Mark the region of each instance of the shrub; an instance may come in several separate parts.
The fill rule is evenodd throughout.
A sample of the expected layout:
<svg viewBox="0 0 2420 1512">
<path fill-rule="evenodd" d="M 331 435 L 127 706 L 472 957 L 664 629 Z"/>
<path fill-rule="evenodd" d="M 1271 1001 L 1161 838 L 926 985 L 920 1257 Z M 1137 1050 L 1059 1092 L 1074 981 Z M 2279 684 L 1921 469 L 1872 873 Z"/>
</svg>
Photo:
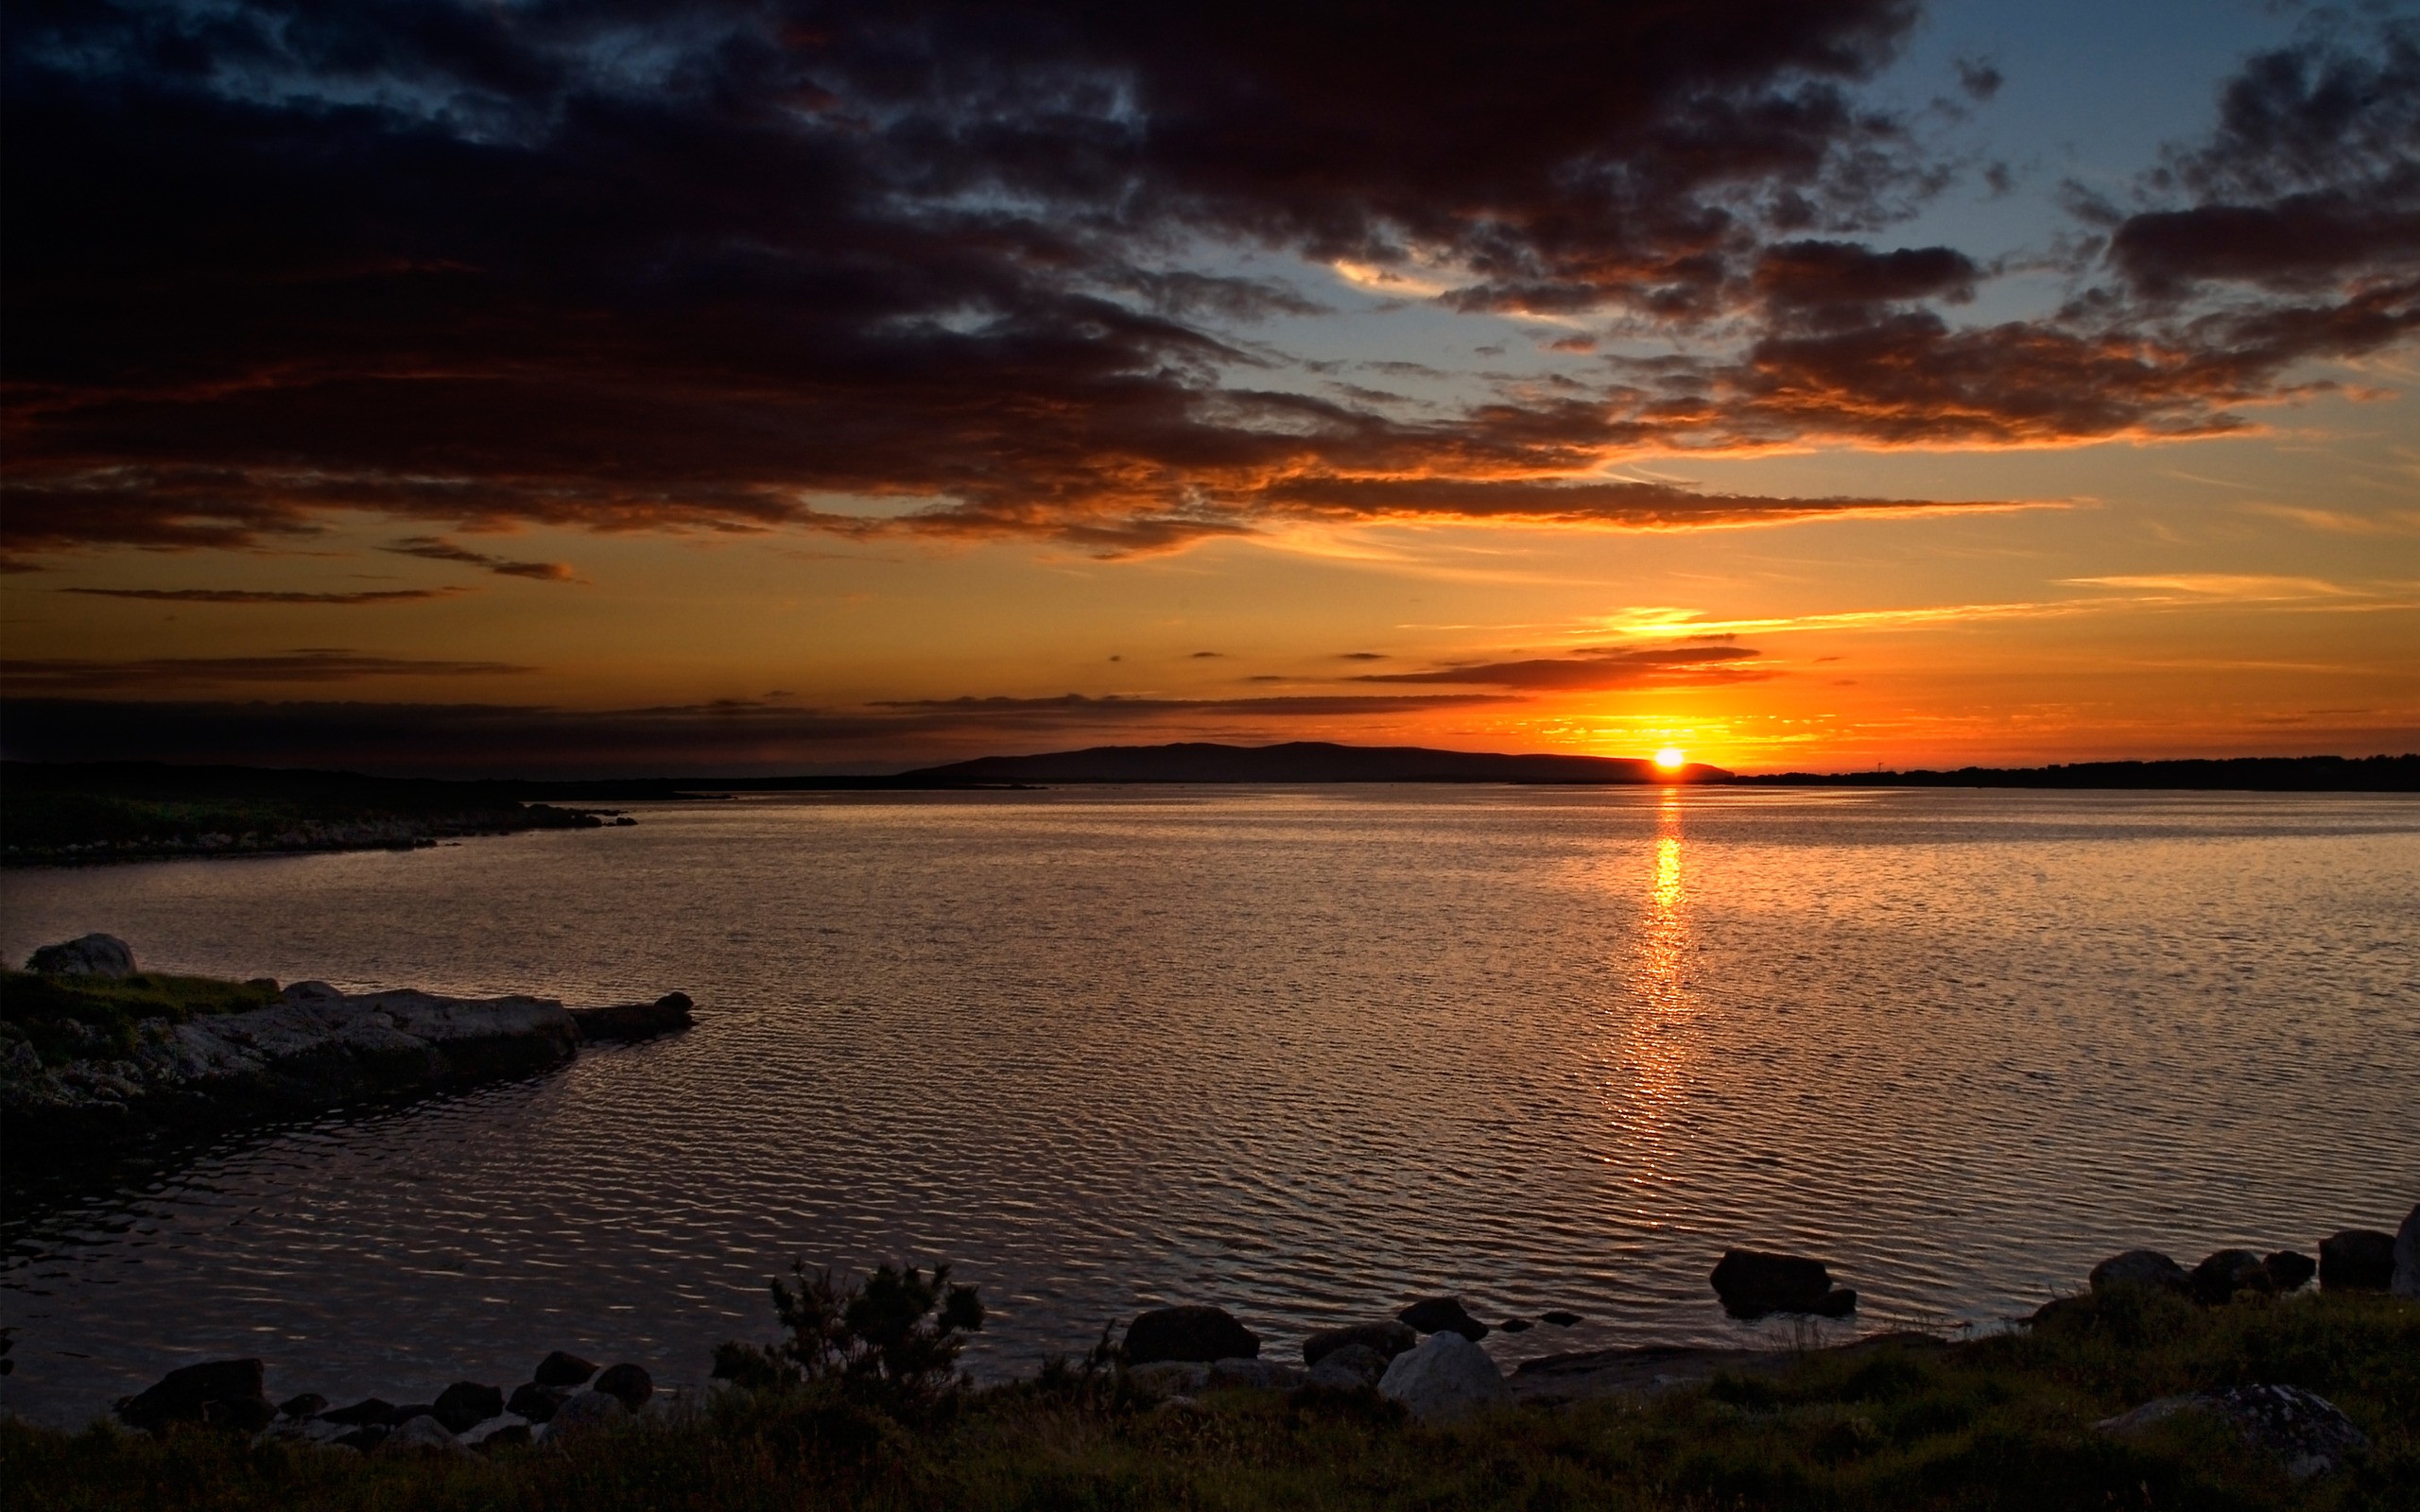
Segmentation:
<svg viewBox="0 0 2420 1512">
<path fill-rule="evenodd" d="M 747 1387 L 823 1386 L 900 1416 L 918 1416 L 953 1396 L 965 1384 L 955 1370 L 966 1336 L 983 1328 L 984 1311 L 976 1286 L 949 1284 L 950 1266 L 939 1264 L 927 1278 L 914 1266 L 879 1265 L 860 1281 L 843 1287 L 828 1269 L 810 1272 L 803 1261 L 792 1265 L 794 1282 L 776 1278 L 769 1284 L 777 1317 L 789 1335 L 786 1341 L 760 1348 L 729 1343 L 715 1350 L 715 1374 Z"/>
</svg>

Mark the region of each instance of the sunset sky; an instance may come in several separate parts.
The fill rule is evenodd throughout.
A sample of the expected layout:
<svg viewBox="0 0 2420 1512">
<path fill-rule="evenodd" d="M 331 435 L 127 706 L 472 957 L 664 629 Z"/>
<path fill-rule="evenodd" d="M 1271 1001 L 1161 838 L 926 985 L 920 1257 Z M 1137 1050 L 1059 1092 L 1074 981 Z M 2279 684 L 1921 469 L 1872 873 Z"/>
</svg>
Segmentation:
<svg viewBox="0 0 2420 1512">
<path fill-rule="evenodd" d="M 6 41 L 0 268 L 8 755 L 251 761 L 387 770 L 618 773 L 856 770 L 1115 742 L 1306 739 L 1641 756 L 1668 745 L 1737 770 L 2420 749 L 2420 8 L 2209 1 L 1522 5 L 455 3 L 12 4 Z"/>
</svg>

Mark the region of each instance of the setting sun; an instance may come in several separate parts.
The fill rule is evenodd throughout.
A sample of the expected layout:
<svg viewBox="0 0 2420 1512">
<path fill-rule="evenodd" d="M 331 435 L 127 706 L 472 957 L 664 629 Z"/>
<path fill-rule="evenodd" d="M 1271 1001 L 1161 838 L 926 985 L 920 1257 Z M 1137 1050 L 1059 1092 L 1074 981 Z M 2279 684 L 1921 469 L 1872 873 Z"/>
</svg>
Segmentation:
<svg viewBox="0 0 2420 1512">
<path fill-rule="evenodd" d="M 1685 753 L 1680 747 L 1667 747 L 1656 751 L 1652 760 L 1658 768 L 1667 771 L 1678 771 L 1685 764 Z"/>
</svg>

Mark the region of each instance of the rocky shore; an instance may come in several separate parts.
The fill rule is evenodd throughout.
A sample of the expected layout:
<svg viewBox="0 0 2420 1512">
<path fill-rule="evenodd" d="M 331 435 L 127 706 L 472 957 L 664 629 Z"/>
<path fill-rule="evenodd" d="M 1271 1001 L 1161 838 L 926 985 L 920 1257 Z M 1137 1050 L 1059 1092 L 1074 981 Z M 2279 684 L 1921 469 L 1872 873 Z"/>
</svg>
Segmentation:
<svg viewBox="0 0 2420 1512">
<path fill-rule="evenodd" d="M 141 973 L 126 943 L 107 936 L 90 936 L 35 953 L 24 973 L 9 973 L 0 1020 L 0 1130 L 14 1148 L 107 1143 L 160 1126 L 219 1123 L 303 1112 L 365 1099 L 405 1097 L 536 1074 L 570 1060 L 584 1043 L 642 1039 L 688 1027 L 694 1021 L 692 1001 L 677 991 L 650 1003 L 570 1009 L 558 1000 L 518 995 L 478 999 L 401 990 L 346 994 L 321 982 L 227 984 Z"/>
</svg>

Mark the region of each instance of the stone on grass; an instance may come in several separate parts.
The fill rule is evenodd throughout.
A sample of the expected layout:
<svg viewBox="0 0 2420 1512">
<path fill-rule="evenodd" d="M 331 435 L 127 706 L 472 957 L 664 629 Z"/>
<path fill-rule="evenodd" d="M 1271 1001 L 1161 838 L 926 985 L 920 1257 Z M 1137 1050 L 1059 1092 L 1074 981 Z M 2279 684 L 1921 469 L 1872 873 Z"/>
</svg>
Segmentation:
<svg viewBox="0 0 2420 1512">
<path fill-rule="evenodd" d="M 2169 1257 L 2157 1251 L 2137 1248 L 2108 1258 L 2093 1267 L 2089 1275 L 2089 1287 L 2095 1294 L 2124 1287 L 2184 1292 L 2189 1290 L 2190 1281 L 2187 1272 Z"/>
<path fill-rule="evenodd" d="M 2367 1438 L 2332 1403 L 2300 1387 L 2261 1384 L 2217 1392 L 2162 1398 L 2094 1425 L 2099 1432 L 2131 1437 L 2183 1413 L 2206 1413 L 2226 1421 L 2247 1443 L 2277 1456 L 2291 1480 L 2303 1481 L 2336 1470 L 2370 1447 Z"/>
<path fill-rule="evenodd" d="M 1709 1278 L 1727 1313 L 1750 1319 L 1774 1313 L 1808 1314 L 1828 1316 L 1844 1316 L 1856 1310 L 1856 1292 L 1834 1286 L 1825 1263 L 1806 1257 L 1740 1249 L 1727 1250 Z"/>
<path fill-rule="evenodd" d="M 532 1382 L 515 1389 L 506 1405 L 506 1411 L 533 1422 L 542 1424 L 550 1420 L 560 1406 L 579 1387 L 552 1387 Z"/>
<path fill-rule="evenodd" d="M 600 1368 L 591 1362 L 562 1350 L 555 1350 L 547 1355 L 537 1367 L 533 1377 L 534 1383 L 543 1386 L 562 1387 L 584 1385 Z"/>
<path fill-rule="evenodd" d="M 316 1393 L 302 1393 L 289 1399 L 278 1405 L 279 1416 L 286 1419 L 300 1421 L 314 1418 L 326 1410 L 329 1404 L 327 1399 Z"/>
<path fill-rule="evenodd" d="M 1374 1387 L 1383 1377 L 1392 1358 L 1365 1344 L 1349 1343 L 1340 1348 L 1324 1352 L 1306 1376 L 1305 1383 L 1344 1389 Z"/>
<path fill-rule="evenodd" d="M 1397 1315 L 1398 1321 L 1424 1335 L 1448 1331 L 1455 1332 L 1474 1343 L 1485 1337 L 1491 1330 L 1467 1312 L 1458 1297 L 1443 1297 L 1421 1300 L 1402 1309 Z"/>
<path fill-rule="evenodd" d="M 264 1396 L 264 1366 L 258 1358 L 207 1362 L 173 1370 L 151 1387 L 116 1404 L 117 1416 L 130 1427 L 158 1434 L 176 1423 L 199 1424 L 242 1434 L 255 1434 L 272 1422 L 277 1410 Z"/>
<path fill-rule="evenodd" d="M 1357 1346 L 1373 1350 L 1384 1361 L 1417 1346 L 1419 1336 L 1410 1327 L 1401 1322 L 1378 1322 L 1321 1331 L 1306 1338 L 1303 1350 L 1305 1366 L 1315 1366 L 1329 1354 L 1347 1347 Z"/>
<path fill-rule="evenodd" d="M 621 1363 L 609 1367 L 597 1375 L 593 1389 L 616 1399 L 630 1411 L 636 1412 L 645 1407 L 654 1393 L 651 1378 L 644 1368 L 634 1364 Z"/>
<path fill-rule="evenodd" d="M 628 1419 L 629 1412 L 617 1398 L 596 1390 L 584 1390 L 573 1394 L 562 1402 L 546 1424 L 545 1439 L 549 1444 L 567 1437 L 609 1428 Z"/>
<path fill-rule="evenodd" d="M 391 1431 L 376 1448 L 381 1455 L 423 1453 L 462 1456 L 471 1453 L 458 1436 L 433 1415 L 414 1416 Z"/>
<path fill-rule="evenodd" d="M 102 933 L 93 933 L 68 941 L 38 948 L 27 960 L 26 970 L 33 973 L 55 975 L 89 975 L 119 980 L 135 974 L 136 967 L 130 946 L 123 939 Z"/>
<path fill-rule="evenodd" d="M 1236 1357 L 1214 1362 L 1208 1366 L 1206 1384 L 1209 1389 L 1236 1389 L 1239 1388 L 1288 1390 L 1301 1383 L 1305 1373 L 1301 1368 L 1274 1361 L 1263 1361 L 1256 1358 Z"/>
<path fill-rule="evenodd" d="M 531 1440 L 531 1423 L 517 1415 L 507 1413 L 489 1418 L 458 1435 L 464 1444 L 475 1451 L 483 1452 L 507 1445 L 527 1445 Z"/>
<path fill-rule="evenodd" d="M 1455 1330 L 1442 1330 L 1431 1334 L 1418 1348 L 1393 1358 L 1378 1384 L 1379 1395 L 1400 1402 L 1413 1418 L 1425 1422 L 1449 1421 L 1512 1400 L 1511 1387 L 1484 1349 Z"/>
<path fill-rule="evenodd" d="M 1184 1306 L 1146 1312 L 1129 1327 L 1124 1345 L 1125 1359 L 1132 1366 L 1167 1361 L 1209 1362 L 1236 1357 L 1257 1358 L 1260 1340 L 1225 1310 L 1207 1306 Z"/>
<path fill-rule="evenodd" d="M 2375 1230 L 2346 1229 L 2326 1238 L 2320 1246 L 2319 1280 L 2323 1290 L 2388 1290 L 2394 1279 L 2395 1236 Z"/>
<path fill-rule="evenodd" d="M 2280 1294 L 2294 1292 L 2308 1282 L 2316 1273 L 2316 1263 L 2310 1257 L 2295 1251 L 2283 1250 L 2265 1256 L 2263 1264 L 2274 1291 Z"/>
<path fill-rule="evenodd" d="M 2261 1256 L 2248 1249 L 2229 1248 L 2211 1254 L 2193 1269 L 2188 1279 L 2193 1297 L 2205 1307 L 2224 1304 L 2239 1291 L 2273 1292 L 2275 1288 Z"/>
<path fill-rule="evenodd" d="M 2420 1298 L 2420 1205 L 2416 1205 L 2399 1227 L 2393 1250 L 2394 1263 L 2391 1289 L 2394 1296 Z"/>
<path fill-rule="evenodd" d="M 506 1409 L 504 1395 L 498 1387 L 467 1382 L 458 1382 L 441 1392 L 432 1405 L 435 1418 L 453 1433 L 460 1434 L 480 1423 L 502 1415 Z"/>
<path fill-rule="evenodd" d="M 392 1426 L 396 1410 L 393 1404 L 373 1397 L 336 1409 L 323 1411 L 320 1416 L 324 1420 L 351 1426 Z"/>
<path fill-rule="evenodd" d="M 354 1427 L 330 1441 L 334 1446 L 356 1450 L 366 1453 L 376 1449 L 393 1431 L 389 1425 L 380 1422 L 364 1424 Z"/>
</svg>

